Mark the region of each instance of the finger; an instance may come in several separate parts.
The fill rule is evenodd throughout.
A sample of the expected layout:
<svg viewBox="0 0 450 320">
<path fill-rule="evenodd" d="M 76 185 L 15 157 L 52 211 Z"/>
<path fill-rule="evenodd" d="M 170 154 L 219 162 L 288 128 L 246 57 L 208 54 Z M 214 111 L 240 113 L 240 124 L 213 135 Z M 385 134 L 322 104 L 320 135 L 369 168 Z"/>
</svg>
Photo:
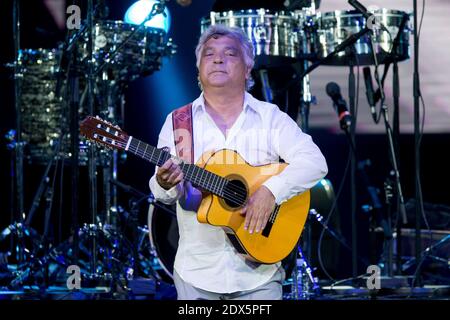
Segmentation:
<svg viewBox="0 0 450 320">
<path fill-rule="evenodd" d="M 267 217 L 262 221 L 261 230 L 260 228 L 261 232 L 266 228 L 268 221 L 268 217 Z"/>
<path fill-rule="evenodd" d="M 242 215 L 246 215 L 247 207 L 248 206 L 243 206 L 245 207 L 241 208 L 240 214 Z"/>
<path fill-rule="evenodd" d="M 184 176 L 183 172 L 181 172 L 174 178 L 173 183 L 173 185 L 177 185 L 179 183 L 183 180 Z"/>
<path fill-rule="evenodd" d="M 168 168 L 166 172 L 167 174 L 167 179 L 169 179 L 172 175 L 177 174 L 180 172 L 181 172 L 181 170 L 176 164 L 172 163 L 170 167 Z"/>
<path fill-rule="evenodd" d="M 255 222 L 255 233 L 257 233 L 261 230 L 260 229 L 262 223 L 261 214 L 259 215 L 258 216 Z"/>
<path fill-rule="evenodd" d="M 169 169 L 171 165 L 171 161 L 170 163 L 169 160 L 167 161 L 160 167 L 158 167 L 157 173 L 161 175 L 162 174 L 166 173 Z"/>
<path fill-rule="evenodd" d="M 168 159 L 163 165 L 161 168 L 167 171 L 170 170 L 171 166 L 172 168 L 174 164 L 172 159 Z"/>
<path fill-rule="evenodd" d="M 165 184 L 167 184 L 169 179 L 171 175 L 171 172 L 166 169 L 163 169 L 157 172 L 157 178 Z"/>
<path fill-rule="evenodd" d="M 170 173 L 167 179 L 167 182 L 171 184 L 175 184 L 176 179 L 180 176 L 181 173 L 182 175 L 182 171 L 179 169 L 175 169 L 174 171 Z"/>
<path fill-rule="evenodd" d="M 267 219 L 267 215 L 265 214 L 260 214 L 258 217 L 256 224 L 255 232 L 257 233 L 263 230 L 265 223 Z"/>
<path fill-rule="evenodd" d="M 250 234 L 253 234 L 255 230 L 256 225 L 258 217 L 258 212 L 257 212 L 253 209 L 252 208 L 252 212 L 249 224 L 248 230 Z"/>
<path fill-rule="evenodd" d="M 245 214 L 246 216 L 245 215 L 244 229 L 247 230 L 249 229 L 249 227 L 251 220 L 252 213 L 251 209 L 248 209 Z"/>
<path fill-rule="evenodd" d="M 159 178 L 159 180 L 165 182 L 163 183 L 167 183 L 170 176 L 171 176 L 171 172 L 167 170 L 164 169 L 158 172 L 157 173 L 157 178 Z"/>
</svg>

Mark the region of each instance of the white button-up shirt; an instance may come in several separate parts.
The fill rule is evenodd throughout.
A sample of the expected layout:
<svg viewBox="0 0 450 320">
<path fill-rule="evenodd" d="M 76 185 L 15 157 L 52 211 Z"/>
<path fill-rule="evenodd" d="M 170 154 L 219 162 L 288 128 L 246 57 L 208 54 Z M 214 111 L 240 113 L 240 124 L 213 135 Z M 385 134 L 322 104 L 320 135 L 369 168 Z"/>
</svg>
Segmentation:
<svg viewBox="0 0 450 320">
<path fill-rule="evenodd" d="M 225 149 L 236 150 L 250 165 L 259 165 L 276 162 L 281 158 L 289 164 L 281 173 L 268 179 L 264 184 L 274 195 L 276 203 L 280 204 L 292 197 L 311 188 L 327 174 L 327 165 L 324 157 L 309 135 L 303 133 L 296 123 L 275 105 L 255 99 L 250 93 L 245 93 L 243 110 L 225 136 L 206 111 L 203 94 L 193 102 L 192 108 L 193 118 L 194 158 L 196 163 L 204 152 Z M 280 263 L 269 265 L 254 263 L 238 255 L 222 228 L 197 222 L 196 212 L 201 200 L 201 193 L 189 183 L 181 183 L 169 190 L 165 190 L 158 184 L 154 174 L 149 181 L 150 188 L 156 200 L 169 204 L 176 202 L 177 219 L 180 237 L 174 265 L 175 270 L 183 280 L 200 289 L 220 293 L 229 293 L 253 289 L 267 282 L 280 267 Z M 159 135 L 158 148 L 169 146 L 171 153 L 175 155 L 174 139 L 171 113 L 167 117 Z"/>
</svg>

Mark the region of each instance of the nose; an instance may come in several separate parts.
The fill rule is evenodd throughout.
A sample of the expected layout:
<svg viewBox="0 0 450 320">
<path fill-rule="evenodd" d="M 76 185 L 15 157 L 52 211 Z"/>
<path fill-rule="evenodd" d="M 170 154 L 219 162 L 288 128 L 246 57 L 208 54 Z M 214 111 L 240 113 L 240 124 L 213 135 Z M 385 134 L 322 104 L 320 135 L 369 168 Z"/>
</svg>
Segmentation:
<svg viewBox="0 0 450 320">
<path fill-rule="evenodd" d="M 221 64 L 219 63 L 223 63 L 223 55 L 221 53 L 217 53 L 216 55 L 215 53 L 214 59 L 214 63 Z"/>
</svg>

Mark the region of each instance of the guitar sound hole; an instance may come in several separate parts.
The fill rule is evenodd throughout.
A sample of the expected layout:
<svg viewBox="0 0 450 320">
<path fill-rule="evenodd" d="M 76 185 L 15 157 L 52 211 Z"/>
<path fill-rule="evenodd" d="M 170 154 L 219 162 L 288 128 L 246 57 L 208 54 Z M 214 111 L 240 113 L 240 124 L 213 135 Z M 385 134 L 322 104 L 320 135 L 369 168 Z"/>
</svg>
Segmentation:
<svg viewBox="0 0 450 320">
<path fill-rule="evenodd" d="M 245 202 L 247 198 L 247 189 L 245 185 L 242 181 L 238 180 L 231 180 L 225 185 L 224 190 L 224 196 L 225 194 L 224 200 L 226 204 L 232 208 L 236 208 L 242 206 Z"/>
</svg>

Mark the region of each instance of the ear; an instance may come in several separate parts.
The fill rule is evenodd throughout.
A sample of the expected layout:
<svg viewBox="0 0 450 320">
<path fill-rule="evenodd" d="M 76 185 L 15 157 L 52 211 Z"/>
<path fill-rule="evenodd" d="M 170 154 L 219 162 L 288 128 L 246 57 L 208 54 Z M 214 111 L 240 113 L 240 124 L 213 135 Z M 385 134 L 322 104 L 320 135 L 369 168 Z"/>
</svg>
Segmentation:
<svg viewBox="0 0 450 320">
<path fill-rule="evenodd" d="M 247 68 L 246 73 L 246 79 L 248 80 L 250 77 L 252 69 L 251 70 L 248 66 Z"/>
</svg>

